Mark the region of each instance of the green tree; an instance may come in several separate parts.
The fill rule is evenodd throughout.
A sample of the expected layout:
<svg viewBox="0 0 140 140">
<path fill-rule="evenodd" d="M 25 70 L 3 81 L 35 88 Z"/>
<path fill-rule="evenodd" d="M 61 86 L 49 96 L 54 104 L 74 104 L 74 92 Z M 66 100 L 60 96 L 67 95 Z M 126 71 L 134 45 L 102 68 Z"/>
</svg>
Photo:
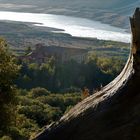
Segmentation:
<svg viewBox="0 0 140 140">
<path fill-rule="evenodd" d="M 42 96 L 46 96 L 50 94 L 50 93 L 47 89 L 38 87 L 37 88 L 33 88 L 30 92 L 30 95 L 34 98 L 36 98 Z"/>
<path fill-rule="evenodd" d="M 0 135 L 2 135 L 7 132 L 8 132 L 8 128 L 13 124 L 15 108 L 15 92 L 16 92 L 13 80 L 14 80 L 17 75 L 19 68 L 19 67 L 20 66 L 16 65 L 14 57 L 12 56 L 8 50 L 7 44 L 5 40 L 4 39 L 0 39 Z"/>
</svg>

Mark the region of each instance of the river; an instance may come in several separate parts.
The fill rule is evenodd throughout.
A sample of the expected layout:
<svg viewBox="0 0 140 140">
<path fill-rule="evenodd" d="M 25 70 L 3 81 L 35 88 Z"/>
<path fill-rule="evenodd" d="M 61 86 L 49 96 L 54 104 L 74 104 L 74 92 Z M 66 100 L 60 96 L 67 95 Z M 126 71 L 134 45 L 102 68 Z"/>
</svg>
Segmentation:
<svg viewBox="0 0 140 140">
<path fill-rule="evenodd" d="M 36 23 L 35 26 L 43 26 L 61 29 L 65 31 L 59 31 L 61 32 L 71 34 L 72 36 L 83 37 L 97 38 L 98 39 L 109 40 L 123 42 L 130 42 L 131 38 L 131 36 L 129 33 L 125 32 L 125 30 L 120 28 L 114 27 L 110 25 L 101 23 L 101 22 L 90 20 L 84 18 L 80 18 L 68 16 L 58 15 L 49 14 L 31 13 L 12 12 L 10 12 L 0 11 L 0 20 L 18 21 L 23 22 L 32 22 Z"/>
</svg>

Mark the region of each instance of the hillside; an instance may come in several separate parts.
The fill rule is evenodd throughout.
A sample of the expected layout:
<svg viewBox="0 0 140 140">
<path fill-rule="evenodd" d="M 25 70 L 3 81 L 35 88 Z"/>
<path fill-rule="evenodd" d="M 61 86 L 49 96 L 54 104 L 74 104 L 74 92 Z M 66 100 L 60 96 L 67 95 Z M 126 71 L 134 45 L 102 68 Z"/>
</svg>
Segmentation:
<svg viewBox="0 0 140 140">
<path fill-rule="evenodd" d="M 4 21 L 2 22 L 1 20 L 0 25 L 0 36 L 5 38 L 8 42 L 12 50 L 13 50 L 20 55 L 20 54 L 24 54 L 24 50 L 28 47 L 30 46 L 31 48 L 35 49 L 36 44 L 41 43 L 49 46 L 54 45 L 62 47 L 66 47 L 77 48 L 77 47 L 81 48 L 85 48 L 89 50 L 92 52 L 96 53 L 96 55 L 103 57 L 110 57 L 115 56 L 113 57 L 121 58 L 124 60 L 126 60 L 128 56 L 129 52 L 129 45 L 130 44 L 126 43 L 117 42 L 100 40 L 93 38 L 94 39 L 88 38 L 86 38 L 74 37 L 68 34 L 59 33 L 51 32 L 52 31 L 58 31 L 58 29 L 43 27 L 32 26 L 32 24 L 27 23 L 13 22 L 7 21 L 9 22 Z"/>
<path fill-rule="evenodd" d="M 80 17 L 88 18 L 90 19 L 102 21 L 102 22 L 111 24 L 115 26 L 123 27 L 124 28 L 128 28 L 129 25 L 127 21 L 128 21 L 128 18 L 134 9 L 136 7 L 140 5 L 140 1 L 138 0 L 108 0 L 104 1 L 94 0 L 70 0 L 72 1 L 66 0 L 40 0 L 41 1 L 35 0 L 27 0 L 23 1 L 15 0 L 0 0 L 0 6 L 1 10 L 5 10 L 27 12 L 34 12 L 49 13 L 58 14 L 75 16 Z"/>
</svg>

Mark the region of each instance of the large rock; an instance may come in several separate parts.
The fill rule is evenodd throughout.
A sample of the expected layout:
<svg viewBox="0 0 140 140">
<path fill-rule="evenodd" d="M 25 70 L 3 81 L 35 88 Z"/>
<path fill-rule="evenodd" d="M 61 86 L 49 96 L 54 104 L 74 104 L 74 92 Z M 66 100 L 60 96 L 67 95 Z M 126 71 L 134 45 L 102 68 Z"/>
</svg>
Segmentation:
<svg viewBox="0 0 140 140">
<path fill-rule="evenodd" d="M 127 63 L 125 67 L 119 76 L 113 81 L 105 87 L 102 90 L 87 98 L 78 104 L 65 115 L 57 122 L 48 127 L 35 138 L 35 140 L 140 140 L 140 88 L 139 90 L 140 84 L 140 9 L 137 8 L 133 17 L 130 19 L 131 23 L 133 39 L 132 40 L 132 51 L 130 52 L 130 56 Z"/>
</svg>

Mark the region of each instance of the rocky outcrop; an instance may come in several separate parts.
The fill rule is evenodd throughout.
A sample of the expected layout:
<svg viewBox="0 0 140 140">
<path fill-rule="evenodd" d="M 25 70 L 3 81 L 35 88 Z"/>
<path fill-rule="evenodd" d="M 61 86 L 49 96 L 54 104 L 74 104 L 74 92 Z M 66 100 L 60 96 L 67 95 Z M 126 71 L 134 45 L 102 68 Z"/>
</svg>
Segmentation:
<svg viewBox="0 0 140 140">
<path fill-rule="evenodd" d="M 132 30 L 132 50 L 126 65 L 120 75 L 109 84 L 100 91 L 82 101 L 73 108 L 57 122 L 49 126 L 34 139 L 37 140 L 140 140 L 140 88 L 139 90 L 140 84 L 140 9 L 137 8 L 133 17 L 130 18 Z"/>
</svg>

